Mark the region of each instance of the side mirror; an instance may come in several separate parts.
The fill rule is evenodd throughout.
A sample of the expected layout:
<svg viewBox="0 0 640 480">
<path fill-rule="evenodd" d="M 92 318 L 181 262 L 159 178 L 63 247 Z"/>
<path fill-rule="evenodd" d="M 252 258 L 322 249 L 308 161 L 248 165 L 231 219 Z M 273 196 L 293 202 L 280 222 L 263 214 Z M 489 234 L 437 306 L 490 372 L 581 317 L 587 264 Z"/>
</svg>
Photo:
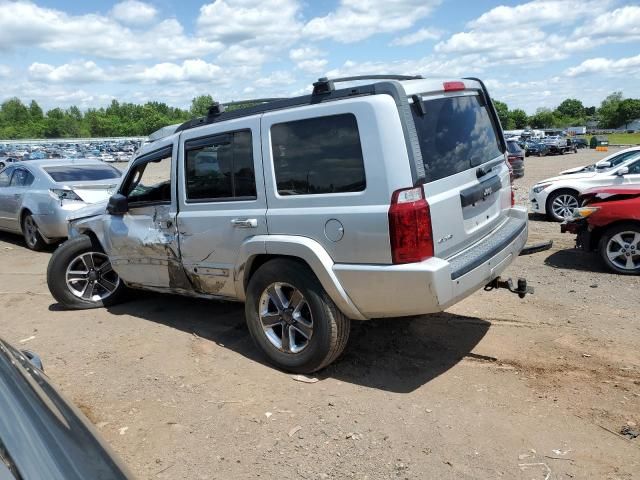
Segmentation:
<svg viewBox="0 0 640 480">
<path fill-rule="evenodd" d="M 124 215 L 128 210 L 128 202 L 127 197 L 121 194 L 115 194 L 110 197 L 107 206 L 107 213 L 114 215 Z"/>
<path fill-rule="evenodd" d="M 618 176 L 623 176 L 628 174 L 629 172 L 628 166 L 627 168 L 626 166 L 621 168 L 616 172 L 617 177 Z"/>
<path fill-rule="evenodd" d="M 603 162 L 600 162 L 596 164 L 596 168 L 601 169 L 611 168 L 611 163 L 607 161 Z"/>
</svg>

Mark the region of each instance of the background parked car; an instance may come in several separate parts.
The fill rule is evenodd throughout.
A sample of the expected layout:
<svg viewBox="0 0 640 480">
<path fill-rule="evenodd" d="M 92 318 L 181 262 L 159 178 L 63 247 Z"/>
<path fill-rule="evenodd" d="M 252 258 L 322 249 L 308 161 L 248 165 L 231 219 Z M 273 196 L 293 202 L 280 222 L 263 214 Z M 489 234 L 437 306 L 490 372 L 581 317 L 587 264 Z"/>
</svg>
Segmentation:
<svg viewBox="0 0 640 480">
<path fill-rule="evenodd" d="M 107 199 L 119 181 L 121 174 L 119 170 L 99 161 L 85 160 L 34 160 L 10 165 L 0 172 L 0 230 L 22 234 L 29 249 L 40 250 L 46 245 L 67 237 L 67 217 L 69 213 L 85 206 Z"/>
<path fill-rule="evenodd" d="M 514 178 L 520 178 L 524 176 L 524 164 L 525 152 L 520 147 L 516 140 L 507 140 L 507 146 L 508 160 L 512 168 Z"/>
<path fill-rule="evenodd" d="M 19 161 L 17 158 L 13 157 L 0 157 L 0 169 L 1 169 L 8 165 Z"/>
<path fill-rule="evenodd" d="M 23 480 L 38 479 L 73 480 L 100 479 L 126 480 L 132 476 L 101 440 L 87 419 L 63 397 L 56 390 L 43 372 L 39 358 L 30 352 L 20 352 L 0 339 L 0 403 L 2 410 L 0 417 L 0 479 L 19 479 Z"/>
<path fill-rule="evenodd" d="M 525 155 L 527 156 L 534 155 L 539 157 L 549 155 L 549 146 L 542 142 L 526 141 L 524 144 Z"/>
<path fill-rule="evenodd" d="M 600 186 L 621 186 L 625 184 L 635 184 L 640 183 L 640 158 L 633 156 L 616 167 L 601 171 L 596 170 L 554 177 L 544 180 L 534 185 L 530 192 L 530 199 L 533 212 L 545 214 L 553 221 L 562 221 L 573 216 L 575 210 L 580 206 L 579 195 L 589 189 Z"/>
<path fill-rule="evenodd" d="M 580 199 L 584 205 L 575 211 L 573 218 L 561 225 L 561 231 L 577 234 L 576 246 L 589 251 L 598 251 L 605 265 L 614 272 L 624 274 L 640 274 L 640 184 L 609 187 L 603 187 L 591 189 L 584 192 Z"/>
<path fill-rule="evenodd" d="M 588 148 L 589 144 L 586 138 L 572 138 L 572 143 L 577 149 L 581 149 Z"/>
</svg>

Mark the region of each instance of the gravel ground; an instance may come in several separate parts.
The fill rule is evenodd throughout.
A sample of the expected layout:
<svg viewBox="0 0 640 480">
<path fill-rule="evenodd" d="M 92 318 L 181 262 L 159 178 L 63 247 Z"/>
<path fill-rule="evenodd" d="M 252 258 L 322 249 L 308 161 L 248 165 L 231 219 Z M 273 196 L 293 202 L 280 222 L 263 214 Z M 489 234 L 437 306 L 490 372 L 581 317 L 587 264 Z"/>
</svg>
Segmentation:
<svg viewBox="0 0 640 480">
<path fill-rule="evenodd" d="M 86 414 L 140 479 L 424 479 L 564 479 L 577 478 L 622 479 L 640 478 L 640 438 L 628 440 L 616 434 L 624 424 L 640 423 L 640 317 L 637 312 L 640 277 L 623 277 L 606 272 L 596 256 L 572 249 L 573 237 L 560 234 L 558 224 L 531 217 L 530 241 L 554 239 L 553 250 L 517 259 L 505 274 L 526 277 L 537 292 L 524 300 L 503 292 L 479 292 L 442 314 L 404 319 L 390 319 L 355 324 L 345 355 L 308 384 L 265 365 L 247 335 L 241 305 L 142 293 L 133 301 L 106 310 L 62 311 L 48 293 L 44 274 L 50 253 L 32 253 L 23 247 L 20 238 L 0 233 L 0 335 L 14 344 L 37 351 L 43 357 L 48 375 Z M 517 181 L 517 200 L 525 203 L 530 185 L 563 169 L 591 162 L 607 154 L 582 150 L 572 155 L 526 159 L 526 178 Z"/>
</svg>

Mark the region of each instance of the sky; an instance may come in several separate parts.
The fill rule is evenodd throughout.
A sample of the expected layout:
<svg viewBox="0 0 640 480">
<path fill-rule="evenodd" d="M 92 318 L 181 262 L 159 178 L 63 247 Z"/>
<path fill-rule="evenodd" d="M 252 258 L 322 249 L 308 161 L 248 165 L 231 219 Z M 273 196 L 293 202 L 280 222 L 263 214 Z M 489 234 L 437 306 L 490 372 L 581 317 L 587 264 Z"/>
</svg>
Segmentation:
<svg viewBox="0 0 640 480">
<path fill-rule="evenodd" d="M 93 1 L 61 0 L 0 0 L 0 101 L 16 96 L 25 101 L 36 100 L 45 108 L 78 106 L 82 109 L 107 105 L 114 99 L 131 102 L 161 101 L 173 106 L 188 107 L 193 97 L 207 93 L 221 102 L 267 97 L 307 94 L 317 77 L 391 73 L 453 79 L 462 76 L 476 76 L 485 80 L 493 97 L 530 114 L 540 107 L 554 107 L 567 98 L 579 98 L 586 106 L 597 105 L 610 93 L 621 90 L 625 97 L 640 98 L 640 2 L 609 0 L 535 0 L 527 2 L 476 0 L 203 0 Z"/>
</svg>

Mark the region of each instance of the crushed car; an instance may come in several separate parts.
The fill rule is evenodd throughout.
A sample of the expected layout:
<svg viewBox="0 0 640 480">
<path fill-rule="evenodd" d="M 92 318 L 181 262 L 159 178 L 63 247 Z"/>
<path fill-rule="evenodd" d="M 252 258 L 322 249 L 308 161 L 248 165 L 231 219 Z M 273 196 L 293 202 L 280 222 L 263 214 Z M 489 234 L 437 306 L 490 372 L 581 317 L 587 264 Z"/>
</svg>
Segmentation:
<svg viewBox="0 0 640 480">
<path fill-rule="evenodd" d="M 640 275 L 640 183 L 638 184 L 594 188 L 584 192 L 580 198 L 582 206 L 576 209 L 572 218 L 561 225 L 561 232 L 576 234 L 576 247 L 589 251 L 594 251 L 598 252 L 602 260 L 609 270 L 619 274 Z"/>
</svg>

